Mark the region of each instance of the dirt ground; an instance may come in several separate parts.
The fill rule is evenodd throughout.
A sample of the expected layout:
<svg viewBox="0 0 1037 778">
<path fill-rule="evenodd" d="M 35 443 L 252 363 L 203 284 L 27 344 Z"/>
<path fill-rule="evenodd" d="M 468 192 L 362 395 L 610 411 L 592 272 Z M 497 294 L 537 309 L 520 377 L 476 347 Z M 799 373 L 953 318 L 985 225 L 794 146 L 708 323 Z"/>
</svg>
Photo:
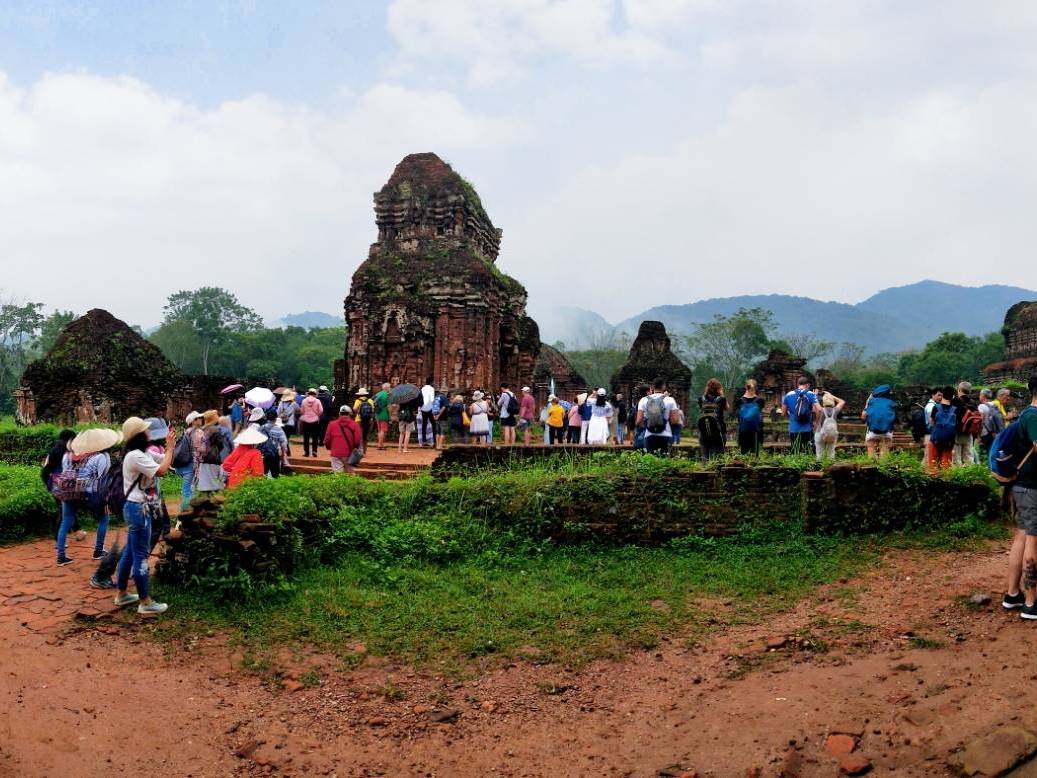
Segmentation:
<svg viewBox="0 0 1037 778">
<path fill-rule="evenodd" d="M 853 749 L 842 769 L 871 769 L 871 775 L 946 775 L 956 752 L 986 734 L 1016 725 L 1036 732 L 1037 628 L 1000 609 L 1005 543 L 968 553 L 889 552 L 882 566 L 858 578 L 828 586 L 765 625 L 726 627 L 695 645 L 677 639 L 619 661 L 599 661 L 577 672 L 537 663 L 535 651 L 510 664 L 485 667 L 464 683 L 371 657 L 354 669 L 318 656 L 285 657 L 290 674 L 283 686 L 240 670 L 240 659 L 218 634 L 172 652 L 149 637 L 133 616 L 113 620 L 88 597 L 82 601 L 82 575 L 52 568 L 50 540 L 0 550 L 0 776 L 184 775 L 474 776 L 839 775 L 841 762 L 826 749 Z M 989 605 L 965 605 L 976 592 L 993 597 Z M 701 603 L 721 613 L 732 603 Z"/>
</svg>

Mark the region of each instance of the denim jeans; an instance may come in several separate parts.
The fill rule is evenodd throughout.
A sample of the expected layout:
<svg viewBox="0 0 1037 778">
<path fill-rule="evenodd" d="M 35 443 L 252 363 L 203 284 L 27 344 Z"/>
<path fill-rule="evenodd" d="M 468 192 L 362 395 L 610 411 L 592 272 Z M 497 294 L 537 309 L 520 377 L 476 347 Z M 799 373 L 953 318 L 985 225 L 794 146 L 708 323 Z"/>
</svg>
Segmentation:
<svg viewBox="0 0 1037 778">
<path fill-rule="evenodd" d="M 91 512 L 97 521 L 97 532 L 94 551 L 94 555 L 100 555 L 103 550 L 108 522 L 108 514 L 103 505 L 91 499 L 85 501 L 61 502 L 61 522 L 58 529 L 56 541 L 57 558 L 60 559 L 66 556 L 66 548 L 67 536 L 75 522 L 78 508 L 86 508 Z"/>
<path fill-rule="evenodd" d="M 194 477 L 194 467 L 193 463 L 181 467 L 175 468 L 173 471 L 183 479 L 182 489 L 181 512 L 187 509 L 193 493 L 193 489 L 192 485 Z"/>
<path fill-rule="evenodd" d="M 118 564 L 116 584 L 119 591 L 126 591 L 131 572 L 135 582 L 137 593 L 142 601 L 148 597 L 149 587 L 150 521 L 150 514 L 142 503 L 127 501 L 124 506 L 123 513 L 127 528 L 127 540 Z"/>
</svg>

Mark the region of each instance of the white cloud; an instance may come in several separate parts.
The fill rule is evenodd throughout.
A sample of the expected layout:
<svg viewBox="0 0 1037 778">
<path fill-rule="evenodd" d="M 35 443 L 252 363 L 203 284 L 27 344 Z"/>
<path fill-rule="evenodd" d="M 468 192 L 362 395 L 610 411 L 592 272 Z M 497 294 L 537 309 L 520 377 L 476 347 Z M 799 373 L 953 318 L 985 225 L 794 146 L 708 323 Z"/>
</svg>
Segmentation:
<svg viewBox="0 0 1037 778">
<path fill-rule="evenodd" d="M 465 155 L 477 148 L 505 145 L 521 134 L 521 124 L 470 111 L 452 94 L 379 84 L 358 95 L 337 112 L 324 112 L 255 95 L 205 109 L 162 95 L 138 80 L 71 73 L 49 75 L 22 89 L 0 75 L 0 251 L 8 275 L 0 286 L 21 296 L 80 311 L 101 304 L 134 323 L 156 324 L 168 292 L 210 283 L 231 288 L 247 304 L 272 317 L 303 308 L 338 311 L 354 268 L 363 260 L 375 232 L 370 194 L 382 185 L 397 161 L 409 152 L 429 150 Z"/>
<path fill-rule="evenodd" d="M 402 63 L 455 62 L 466 68 L 470 82 L 484 86 L 517 79 L 554 57 L 596 67 L 610 64 L 654 66 L 677 59 L 677 53 L 664 42 L 656 25 L 647 23 L 646 1 L 671 10 L 685 4 L 677 0 L 637 0 L 627 10 L 628 25 L 613 0 L 440 0 L 432 4 L 423 0 L 394 0 L 388 11 L 388 30 L 397 42 Z"/>
</svg>

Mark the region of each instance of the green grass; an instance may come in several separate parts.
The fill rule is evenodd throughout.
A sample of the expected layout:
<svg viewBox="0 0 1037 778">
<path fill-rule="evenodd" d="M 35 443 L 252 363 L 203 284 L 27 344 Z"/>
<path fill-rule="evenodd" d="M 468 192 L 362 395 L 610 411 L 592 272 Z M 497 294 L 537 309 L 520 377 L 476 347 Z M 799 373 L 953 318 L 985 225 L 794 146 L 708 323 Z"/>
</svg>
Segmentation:
<svg viewBox="0 0 1037 778">
<path fill-rule="evenodd" d="M 728 624 L 754 622 L 788 606 L 820 585 L 850 576 L 871 564 L 892 544 L 888 538 L 836 539 L 771 528 L 724 539 L 684 538 L 664 548 L 582 546 L 550 549 L 534 554 L 487 552 L 447 563 L 379 563 L 356 551 L 345 554 L 337 566 L 308 569 L 290 587 L 266 591 L 242 601 L 219 605 L 199 594 L 175 590 L 162 592 L 175 605 L 158 634 L 171 640 L 215 627 L 227 630 L 253 666 L 285 646 L 310 646 L 338 656 L 348 666 L 361 660 L 348 646 L 363 642 L 367 652 L 461 675 L 479 657 L 511 658 L 533 649 L 541 659 L 576 666 L 597 658 L 619 656 L 632 649 L 653 647 L 668 639 L 692 645 L 704 634 Z M 896 545 L 943 549 L 970 548 L 983 535 L 977 522 L 975 535 L 932 532 L 898 536 Z"/>
</svg>

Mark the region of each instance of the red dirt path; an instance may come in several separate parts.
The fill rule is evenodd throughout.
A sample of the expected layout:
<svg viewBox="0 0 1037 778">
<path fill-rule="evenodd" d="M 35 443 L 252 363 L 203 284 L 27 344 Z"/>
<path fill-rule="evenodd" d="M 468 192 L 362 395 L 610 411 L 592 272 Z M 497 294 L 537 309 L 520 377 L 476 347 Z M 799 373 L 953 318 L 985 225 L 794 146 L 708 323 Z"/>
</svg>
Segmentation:
<svg viewBox="0 0 1037 778">
<path fill-rule="evenodd" d="M 299 775 L 382 775 L 649 776 L 674 766 L 716 776 L 777 775 L 787 758 L 797 762 L 799 776 L 837 776 L 839 763 L 822 747 L 829 732 L 847 732 L 878 775 L 946 775 L 946 760 L 961 744 L 1002 724 L 1018 724 L 1037 731 L 1035 627 L 1001 611 L 997 604 L 971 611 L 954 598 L 982 591 L 998 596 L 1005 559 L 1003 543 L 971 553 L 891 552 L 879 570 L 822 589 L 767 625 L 727 627 L 691 649 L 677 638 L 652 651 L 634 653 L 623 661 L 599 661 L 578 673 L 526 659 L 480 669 L 473 680 L 462 683 L 372 657 L 357 670 L 340 667 L 326 657 L 285 655 L 286 669 L 297 678 L 309 667 L 321 676 L 321 685 L 290 692 L 238 671 L 235 655 L 219 634 L 167 655 L 133 614 L 84 624 L 60 613 L 93 599 L 81 585 L 90 569 L 85 563 L 58 570 L 49 567 L 50 540 L 0 550 L 0 658 L 0 775 Z M 58 595 L 60 600 L 11 601 L 26 590 Z M 404 698 L 387 701 L 382 692 L 389 678 Z M 911 634 L 940 642 L 936 648 L 912 647 Z M 67 619 L 64 630 L 54 630 L 46 619 Z M 703 602 L 723 616 L 730 605 Z M 84 559 L 90 546 L 84 541 L 73 548 Z"/>
</svg>

